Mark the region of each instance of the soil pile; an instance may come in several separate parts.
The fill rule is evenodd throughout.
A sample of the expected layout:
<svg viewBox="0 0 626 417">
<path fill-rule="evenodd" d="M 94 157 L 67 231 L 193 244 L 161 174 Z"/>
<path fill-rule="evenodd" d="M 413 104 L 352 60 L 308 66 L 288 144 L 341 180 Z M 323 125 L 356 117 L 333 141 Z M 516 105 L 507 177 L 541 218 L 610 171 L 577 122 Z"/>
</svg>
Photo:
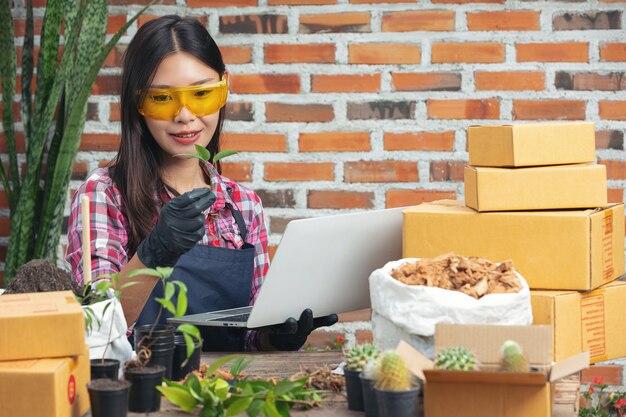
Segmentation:
<svg viewBox="0 0 626 417">
<path fill-rule="evenodd" d="M 21 293 L 42 292 L 61 291 L 68 290 L 73 291 L 75 295 L 82 296 L 82 289 L 80 285 L 73 281 L 69 272 L 55 266 L 51 261 L 44 259 L 35 259 L 25 264 L 17 270 L 15 275 L 8 285 L 4 294 L 14 294 Z"/>
</svg>

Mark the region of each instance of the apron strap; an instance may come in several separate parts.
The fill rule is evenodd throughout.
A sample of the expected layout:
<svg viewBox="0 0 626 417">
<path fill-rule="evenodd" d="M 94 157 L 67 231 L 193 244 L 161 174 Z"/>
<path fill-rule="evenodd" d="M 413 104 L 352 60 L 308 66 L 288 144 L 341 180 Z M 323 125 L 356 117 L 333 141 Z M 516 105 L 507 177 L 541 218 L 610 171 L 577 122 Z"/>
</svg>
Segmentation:
<svg viewBox="0 0 626 417">
<path fill-rule="evenodd" d="M 226 205 L 231 211 L 233 217 L 238 226 L 244 245 L 248 232 L 247 227 L 241 213 L 235 205 L 231 205 L 230 203 L 226 203 Z"/>
</svg>

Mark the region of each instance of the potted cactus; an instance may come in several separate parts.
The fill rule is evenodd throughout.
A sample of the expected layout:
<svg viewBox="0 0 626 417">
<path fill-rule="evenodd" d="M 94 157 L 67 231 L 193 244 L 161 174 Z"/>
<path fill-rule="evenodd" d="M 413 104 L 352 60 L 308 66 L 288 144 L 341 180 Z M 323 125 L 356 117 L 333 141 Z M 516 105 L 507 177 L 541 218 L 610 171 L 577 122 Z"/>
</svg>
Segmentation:
<svg viewBox="0 0 626 417">
<path fill-rule="evenodd" d="M 379 417 L 378 404 L 374 390 L 377 376 L 380 365 L 379 356 L 369 360 L 360 375 L 362 390 L 364 408 L 366 417 Z"/>
<path fill-rule="evenodd" d="M 461 346 L 455 346 L 445 349 L 444 349 L 437 353 L 435 360 L 435 368 L 440 370 L 463 371 L 475 371 L 479 369 L 478 362 L 471 350 Z"/>
<path fill-rule="evenodd" d="M 380 417 L 416 417 L 419 388 L 413 379 L 402 358 L 397 352 L 390 350 L 382 354 L 380 360 L 380 365 L 376 373 L 376 383 L 374 389 L 378 404 L 378 409 Z"/>
<path fill-rule="evenodd" d="M 529 372 L 530 368 L 526 357 L 520 344 L 512 340 L 506 340 L 501 347 L 501 370 L 505 372 Z"/>
<path fill-rule="evenodd" d="M 359 376 L 368 362 L 372 359 L 375 359 L 380 354 L 380 350 L 372 344 L 362 344 L 354 347 L 344 352 L 345 360 L 344 373 L 346 384 L 346 388 L 348 399 L 348 409 L 356 411 L 364 411 L 363 393 Z"/>
</svg>

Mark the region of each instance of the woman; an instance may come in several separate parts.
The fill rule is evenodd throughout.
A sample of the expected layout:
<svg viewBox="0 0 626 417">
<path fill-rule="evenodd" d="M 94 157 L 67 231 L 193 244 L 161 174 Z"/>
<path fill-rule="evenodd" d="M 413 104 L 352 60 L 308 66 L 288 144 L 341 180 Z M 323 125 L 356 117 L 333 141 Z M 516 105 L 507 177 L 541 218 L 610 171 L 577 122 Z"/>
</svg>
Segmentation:
<svg viewBox="0 0 626 417">
<path fill-rule="evenodd" d="M 225 110 L 228 75 L 219 49 L 205 28 L 197 21 L 176 16 L 165 16 L 144 24 L 130 43 L 125 54 L 121 98 L 121 142 L 118 154 L 110 167 L 99 169 L 79 188 L 73 200 L 68 228 L 67 258 L 76 281 L 82 282 L 82 263 L 80 200 L 83 194 L 90 197 L 92 273 L 94 277 L 107 273 L 120 272 L 122 283 L 129 281 L 125 275 L 139 267 L 174 266 L 172 278 L 184 281 L 188 288 L 189 314 L 253 305 L 269 264 L 264 216 L 260 199 L 253 191 L 221 175 L 221 167 L 176 154 L 195 153 L 194 144 L 203 146 L 214 155 L 219 151 L 219 141 Z M 298 321 L 292 318 L 283 324 L 256 331 L 202 327 L 205 350 L 294 350 L 300 348 L 313 328 L 336 323 L 337 315 L 313 319 L 311 310 L 305 310 Z M 121 300 L 127 323 L 150 324 L 157 318 L 158 305 L 152 299 L 163 292 L 152 276 L 130 278 L 141 283 L 124 289 Z"/>
</svg>

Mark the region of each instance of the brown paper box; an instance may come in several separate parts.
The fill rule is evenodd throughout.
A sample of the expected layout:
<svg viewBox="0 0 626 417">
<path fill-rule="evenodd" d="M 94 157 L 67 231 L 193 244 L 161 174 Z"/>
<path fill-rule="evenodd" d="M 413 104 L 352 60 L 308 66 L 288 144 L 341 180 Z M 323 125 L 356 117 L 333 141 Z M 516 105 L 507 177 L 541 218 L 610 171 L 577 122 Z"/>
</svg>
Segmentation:
<svg viewBox="0 0 626 417">
<path fill-rule="evenodd" d="M 607 206 L 607 189 L 606 166 L 596 164 L 579 164 L 544 167 L 520 168 L 489 168 L 466 166 L 464 173 L 465 195 L 465 205 L 479 211 L 547 210 L 552 209 L 591 208 Z"/>
<path fill-rule="evenodd" d="M 563 361 L 554 363 L 549 359 L 552 353 L 552 338 L 550 326 L 515 326 L 459 325 L 439 324 L 435 332 L 436 351 L 453 346 L 464 346 L 472 350 L 479 361 L 483 370 L 466 372 L 432 370 L 432 364 L 418 352 L 404 342 L 400 343 L 397 350 L 407 363 L 414 374 L 425 376 L 424 397 L 424 405 L 425 415 L 429 417 L 448 417 L 454 415 L 462 415 L 466 417 L 551 417 L 553 409 L 552 389 L 554 382 L 588 367 L 589 359 L 588 353 L 581 353 Z M 499 348 L 505 340 L 515 340 L 521 345 L 531 366 L 536 367 L 539 371 L 524 373 L 505 373 L 497 371 L 500 359 Z M 575 404 L 571 404 L 572 415 L 575 409 Z"/>
<path fill-rule="evenodd" d="M 593 122 L 549 122 L 547 123 L 520 123 L 511 125 L 471 126 L 468 130 L 469 165 L 478 166 L 505 167 L 536 166 L 595 162 L 595 128 Z"/>
<path fill-rule="evenodd" d="M 26 359 L 60 357 L 64 357 L 82 354 L 85 344 L 83 311 L 71 291 L 52 292 L 4 295 L 0 296 L 0 353 L 0 361 Z"/>
<path fill-rule="evenodd" d="M 430 258 L 451 252 L 465 256 L 476 256 L 499 262 L 511 259 L 515 268 L 526 280 L 531 289 L 590 290 L 610 282 L 624 273 L 624 204 L 611 205 L 601 209 L 558 211 L 507 212 L 479 213 L 459 201 L 443 200 L 408 208 L 403 211 L 403 257 Z"/>
<path fill-rule="evenodd" d="M 533 312 L 534 324 L 540 324 L 551 325 L 553 332 L 553 359 L 557 361 L 583 351 L 589 351 L 591 364 L 602 361 L 626 356 L 626 308 L 626 282 L 615 281 L 590 292 L 585 293 L 568 291 L 531 291 L 531 300 Z"/>
<path fill-rule="evenodd" d="M 10 417 L 81 417 L 90 409 L 90 402 L 86 386 L 90 379 L 90 370 L 89 351 L 85 346 L 81 355 L 63 358 L 39 359 L 0 362 L 0 396 L 2 400 L 0 415 Z"/>
</svg>

